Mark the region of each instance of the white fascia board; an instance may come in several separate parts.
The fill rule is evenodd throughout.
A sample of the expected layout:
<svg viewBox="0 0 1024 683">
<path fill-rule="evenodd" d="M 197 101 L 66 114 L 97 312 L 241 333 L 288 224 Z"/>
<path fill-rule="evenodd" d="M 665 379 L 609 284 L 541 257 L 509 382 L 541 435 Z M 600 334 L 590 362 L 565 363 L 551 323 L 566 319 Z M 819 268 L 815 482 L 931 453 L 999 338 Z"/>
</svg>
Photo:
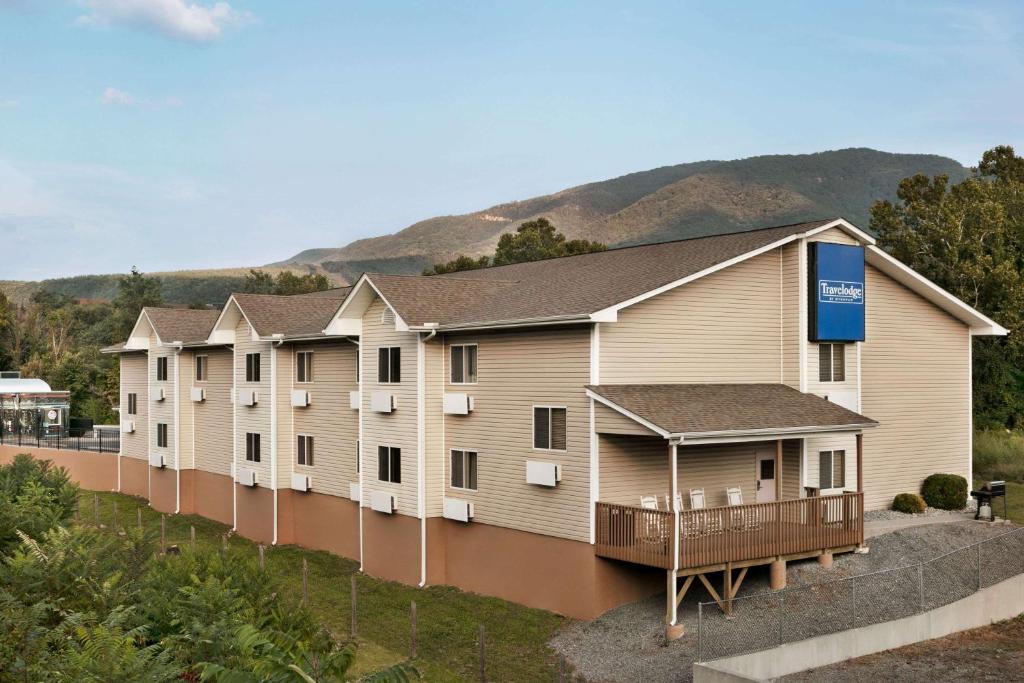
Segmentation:
<svg viewBox="0 0 1024 683">
<path fill-rule="evenodd" d="M 235 344 L 235 328 L 240 317 L 245 317 L 247 323 L 251 324 L 236 300 L 233 295 L 228 300 L 217 319 L 207 340 L 208 344 Z"/>
<path fill-rule="evenodd" d="M 150 347 L 149 332 L 151 332 L 156 336 L 158 345 L 162 343 L 159 336 L 145 310 L 142 310 L 125 344 L 125 350 L 148 350 Z"/>
<path fill-rule="evenodd" d="M 971 334 L 977 336 L 981 335 L 1004 336 L 1008 334 L 1008 330 L 918 273 L 877 246 L 872 245 L 866 248 L 866 262 L 971 327 Z"/>
<path fill-rule="evenodd" d="M 681 445 L 696 445 L 705 443 L 759 441 L 773 438 L 778 438 L 801 435 L 810 435 L 822 433 L 848 433 L 855 434 L 865 429 L 877 427 L 877 423 L 862 423 L 833 426 L 811 426 L 780 429 L 776 428 L 698 433 L 687 433 L 671 434 L 669 438 L 678 439 Z"/>
<path fill-rule="evenodd" d="M 361 332 L 361 326 L 362 316 L 373 300 L 373 295 L 379 297 L 395 316 L 395 330 L 399 332 L 410 332 L 410 327 L 401 317 L 397 311 L 383 295 L 366 274 L 362 274 L 356 283 L 323 331 L 325 335 L 334 336 L 359 336 Z"/>
<path fill-rule="evenodd" d="M 871 235 L 850 223 L 844 219 L 840 218 L 826 224 L 808 231 L 803 235 L 806 237 L 811 237 L 833 228 L 839 228 L 851 235 L 851 236 L 867 245 L 875 245 L 877 240 Z"/>
<path fill-rule="evenodd" d="M 587 396 L 625 416 L 661 436 L 668 438 L 672 436 L 669 432 L 620 406 L 590 389 L 586 389 Z"/>
</svg>

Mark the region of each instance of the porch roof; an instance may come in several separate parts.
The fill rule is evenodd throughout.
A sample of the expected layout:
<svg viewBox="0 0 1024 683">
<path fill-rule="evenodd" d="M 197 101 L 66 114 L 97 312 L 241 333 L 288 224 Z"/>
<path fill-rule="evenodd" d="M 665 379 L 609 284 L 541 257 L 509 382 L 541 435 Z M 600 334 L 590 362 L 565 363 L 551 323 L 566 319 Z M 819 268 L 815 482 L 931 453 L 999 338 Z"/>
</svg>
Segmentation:
<svg viewBox="0 0 1024 683">
<path fill-rule="evenodd" d="M 693 439 L 764 436 L 832 431 L 852 431 L 877 426 L 876 421 L 815 395 L 803 393 L 783 384 L 636 384 L 632 385 L 592 385 L 587 387 L 588 395 L 666 438 Z"/>
</svg>

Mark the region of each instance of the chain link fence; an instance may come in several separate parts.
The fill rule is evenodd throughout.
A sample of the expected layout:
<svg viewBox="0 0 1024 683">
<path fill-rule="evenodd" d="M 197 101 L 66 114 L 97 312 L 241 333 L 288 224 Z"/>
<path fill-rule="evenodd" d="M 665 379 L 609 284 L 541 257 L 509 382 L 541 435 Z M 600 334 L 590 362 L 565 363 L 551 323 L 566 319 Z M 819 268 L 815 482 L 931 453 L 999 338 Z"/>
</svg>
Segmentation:
<svg viewBox="0 0 1024 683">
<path fill-rule="evenodd" d="M 698 661 L 706 661 L 769 649 L 788 643 L 878 623 L 897 620 L 952 603 L 985 588 L 1024 572 L 1024 529 L 1017 529 L 956 550 L 919 564 L 732 599 L 728 615 L 714 602 L 698 603 Z"/>
</svg>

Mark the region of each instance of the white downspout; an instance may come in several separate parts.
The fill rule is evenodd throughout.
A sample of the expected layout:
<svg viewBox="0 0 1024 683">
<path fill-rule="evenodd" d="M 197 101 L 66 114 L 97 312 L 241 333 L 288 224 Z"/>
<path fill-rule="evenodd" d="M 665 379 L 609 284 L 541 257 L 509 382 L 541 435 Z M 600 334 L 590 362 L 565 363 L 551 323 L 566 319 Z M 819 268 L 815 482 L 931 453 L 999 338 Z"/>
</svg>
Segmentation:
<svg viewBox="0 0 1024 683">
<path fill-rule="evenodd" d="M 364 567 L 363 522 L 363 502 L 364 498 L 362 457 L 363 445 L 363 400 L 364 396 L 363 389 L 364 369 L 362 365 L 363 357 L 363 349 L 360 338 L 356 343 L 357 347 L 358 378 L 357 387 L 359 394 L 358 440 L 357 447 L 357 473 L 359 489 L 358 513 L 359 535 L 359 571 L 362 572 Z"/>
<path fill-rule="evenodd" d="M 277 431 L 277 349 L 283 342 L 283 335 L 279 333 L 272 335 L 275 339 L 271 347 L 271 384 L 270 388 L 271 396 L 271 483 L 273 494 L 273 520 L 272 545 L 276 546 L 278 541 L 278 510 Z"/>
<path fill-rule="evenodd" d="M 432 328 L 425 338 L 417 335 L 417 423 L 418 457 L 417 467 L 418 491 L 418 513 L 420 518 L 421 536 L 420 558 L 421 568 L 421 575 L 419 587 L 425 586 L 427 581 L 427 569 L 425 491 L 425 380 L 425 344 L 437 334 L 437 323 L 426 323 L 425 327 Z"/>
<path fill-rule="evenodd" d="M 147 364 L 146 368 L 147 376 L 147 390 L 146 401 L 147 423 L 147 446 L 146 459 L 147 481 L 147 503 L 151 508 L 151 474 L 150 455 L 153 448 L 152 421 L 152 374 L 155 370 L 150 367 L 150 361 L 155 359 L 148 349 L 147 351 Z"/>
<path fill-rule="evenodd" d="M 232 481 L 232 496 L 233 516 L 232 531 L 237 531 L 237 485 L 236 481 L 238 441 L 237 436 L 237 407 L 238 403 L 237 384 L 236 348 L 233 344 L 231 348 L 232 354 L 232 389 L 231 400 L 233 411 L 232 464 L 230 474 Z"/>
<path fill-rule="evenodd" d="M 181 439 L 180 428 L 180 354 L 182 350 L 182 342 L 176 342 L 171 343 L 175 347 L 174 356 L 174 371 L 175 375 L 174 384 L 174 408 L 175 430 L 175 444 L 174 448 L 175 458 L 176 496 L 176 501 L 174 514 L 180 514 L 180 443 Z"/>
</svg>

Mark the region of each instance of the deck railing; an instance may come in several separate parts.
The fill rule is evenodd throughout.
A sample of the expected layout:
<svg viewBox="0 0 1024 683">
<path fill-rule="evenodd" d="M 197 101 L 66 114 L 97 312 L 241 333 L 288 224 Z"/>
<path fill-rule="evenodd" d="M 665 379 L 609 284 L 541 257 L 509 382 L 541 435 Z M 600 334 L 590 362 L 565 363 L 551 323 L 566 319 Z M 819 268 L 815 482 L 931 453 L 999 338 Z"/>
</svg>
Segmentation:
<svg viewBox="0 0 1024 683">
<path fill-rule="evenodd" d="M 863 493 L 845 493 L 840 495 L 816 497 L 747 505 L 681 511 L 680 516 L 680 568 L 701 567 L 854 546 L 863 543 Z M 597 502 L 596 553 L 600 556 L 664 568 L 671 568 L 671 538 L 673 523 L 673 512 Z"/>
</svg>

